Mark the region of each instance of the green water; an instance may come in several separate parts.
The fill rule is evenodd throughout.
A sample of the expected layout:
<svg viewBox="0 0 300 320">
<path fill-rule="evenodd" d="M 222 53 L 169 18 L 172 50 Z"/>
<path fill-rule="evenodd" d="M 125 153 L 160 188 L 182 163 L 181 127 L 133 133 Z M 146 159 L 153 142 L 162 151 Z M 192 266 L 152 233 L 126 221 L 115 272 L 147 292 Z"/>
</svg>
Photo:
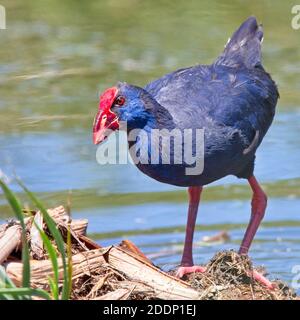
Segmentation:
<svg viewBox="0 0 300 320">
<path fill-rule="evenodd" d="M 254 14 L 264 25 L 263 61 L 266 68 L 277 82 L 281 96 L 275 121 L 257 154 L 256 174 L 270 196 L 266 218 L 252 246 L 251 254 L 256 264 L 265 265 L 274 277 L 280 277 L 290 282 L 293 278 L 292 267 L 300 262 L 300 95 L 300 30 L 293 30 L 291 25 L 293 1 L 164 1 L 112 0 L 108 1 L 9 0 L 0 2 L 6 7 L 7 30 L 0 30 L 0 170 L 5 173 L 13 190 L 21 192 L 12 179 L 15 173 L 50 206 L 65 204 L 71 189 L 72 212 L 74 217 L 86 217 L 90 220 L 89 231 L 102 245 L 116 243 L 126 236 L 134 241 L 158 264 L 167 269 L 179 264 L 186 218 L 186 190 L 158 183 L 143 175 L 132 165 L 99 166 L 96 161 L 96 148 L 92 145 L 91 128 L 100 92 L 120 80 L 143 86 L 149 81 L 175 69 L 199 63 L 210 63 L 220 53 L 231 34 L 247 16 Z M 244 181 L 229 177 L 206 188 L 198 219 L 198 228 L 195 237 L 195 260 L 199 263 L 207 261 L 218 249 L 237 249 L 249 218 L 251 193 Z M 228 243 L 202 246 L 201 238 L 226 229 L 232 238 Z M 0 194 L 0 220 L 12 215 Z"/>
</svg>

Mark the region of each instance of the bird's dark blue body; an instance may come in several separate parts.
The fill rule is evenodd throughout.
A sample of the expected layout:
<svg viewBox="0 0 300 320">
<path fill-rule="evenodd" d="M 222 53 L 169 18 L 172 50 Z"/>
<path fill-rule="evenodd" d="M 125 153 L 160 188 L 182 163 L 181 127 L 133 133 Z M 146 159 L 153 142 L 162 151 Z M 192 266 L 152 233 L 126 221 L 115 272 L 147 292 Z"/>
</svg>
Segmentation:
<svg viewBox="0 0 300 320">
<path fill-rule="evenodd" d="M 129 129 L 141 128 L 150 133 L 151 129 L 160 128 L 184 130 L 188 128 L 193 129 L 200 128 L 204 129 L 204 169 L 201 175 L 186 175 L 186 165 L 140 164 L 136 165 L 140 170 L 149 176 L 159 181 L 179 186 L 202 186 L 228 175 L 233 175 L 243 178 L 248 178 L 252 175 L 254 167 L 255 152 L 272 122 L 278 97 L 276 85 L 261 65 L 260 52 L 260 47 L 262 36 L 262 29 L 258 26 L 255 18 L 249 18 L 235 33 L 222 54 L 212 65 L 200 65 L 175 71 L 149 84 L 143 89 L 122 83 L 118 86 L 119 92 L 128 98 L 128 108 L 122 108 L 114 110 L 121 120 L 128 121 Z"/>
<path fill-rule="evenodd" d="M 205 267 L 195 265 L 193 259 L 193 239 L 198 209 L 203 186 L 228 175 L 232 175 L 247 179 L 253 193 L 251 204 L 251 217 L 239 250 L 239 254 L 246 255 L 265 213 L 267 205 L 267 197 L 253 173 L 256 151 L 272 122 L 278 97 L 277 87 L 269 75 L 264 69 L 261 62 L 261 44 L 263 37 L 262 27 L 258 25 L 255 17 L 250 17 L 244 22 L 227 43 L 223 52 L 212 65 L 200 65 L 178 70 L 150 83 L 144 88 L 122 83 L 108 89 L 101 95 L 98 109 L 93 126 L 93 144 L 100 144 L 111 132 L 122 129 L 126 130 L 130 152 L 138 168 L 147 175 L 161 182 L 179 186 L 188 187 L 189 202 L 187 224 L 182 259 L 176 274 L 180 278 L 189 273 L 206 272 Z M 270 289 L 274 289 L 273 283 L 254 270 L 249 271 L 249 276 Z"/>
</svg>

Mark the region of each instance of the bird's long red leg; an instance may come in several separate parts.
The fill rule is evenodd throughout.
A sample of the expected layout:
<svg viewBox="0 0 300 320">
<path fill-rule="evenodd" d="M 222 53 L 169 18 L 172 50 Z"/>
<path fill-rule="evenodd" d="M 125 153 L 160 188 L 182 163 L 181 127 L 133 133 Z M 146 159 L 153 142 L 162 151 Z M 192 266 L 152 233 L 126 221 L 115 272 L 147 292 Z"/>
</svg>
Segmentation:
<svg viewBox="0 0 300 320">
<path fill-rule="evenodd" d="M 240 254 L 247 254 L 250 246 L 256 233 L 261 221 L 264 216 L 267 204 L 267 197 L 254 176 L 251 176 L 248 180 L 249 183 L 253 192 L 252 202 L 251 205 L 252 205 L 251 218 L 244 237 L 239 251 Z"/>
<path fill-rule="evenodd" d="M 181 262 L 181 266 L 177 271 L 176 276 L 181 278 L 184 274 L 195 272 L 204 272 L 206 268 L 199 266 L 194 266 L 193 259 L 193 238 L 198 209 L 201 193 L 203 188 L 198 186 L 188 187 L 189 199 L 188 219 L 187 221 L 185 241 L 182 259 Z"/>
<path fill-rule="evenodd" d="M 251 176 L 248 180 L 249 183 L 253 192 L 252 203 L 251 202 L 252 207 L 251 218 L 241 245 L 239 252 L 240 254 L 245 255 L 248 253 L 251 244 L 259 226 L 264 216 L 267 204 L 267 197 L 254 176 Z M 256 271 L 253 271 L 253 276 L 255 279 L 271 289 L 273 286 L 271 282 Z"/>
</svg>

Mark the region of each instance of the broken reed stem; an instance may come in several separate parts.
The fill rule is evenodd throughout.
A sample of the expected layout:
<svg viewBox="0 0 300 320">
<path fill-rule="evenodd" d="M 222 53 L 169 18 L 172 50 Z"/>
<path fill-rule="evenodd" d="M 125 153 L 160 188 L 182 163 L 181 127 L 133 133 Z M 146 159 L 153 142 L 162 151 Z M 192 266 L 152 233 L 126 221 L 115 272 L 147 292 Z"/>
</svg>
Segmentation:
<svg viewBox="0 0 300 320">
<path fill-rule="evenodd" d="M 0 240 L 0 264 L 2 264 L 8 257 L 21 243 L 22 229 L 20 225 L 14 225 L 6 229 Z"/>
<path fill-rule="evenodd" d="M 31 225 L 30 232 L 30 237 L 31 243 L 30 241 L 31 251 L 31 256 L 39 260 L 43 259 L 44 254 L 43 245 L 43 241 L 41 236 L 39 230 L 43 230 L 43 217 L 41 213 L 42 212 L 37 212 L 34 217 Z"/>
<path fill-rule="evenodd" d="M 157 298 L 164 299 L 198 299 L 199 293 L 186 283 L 163 272 L 157 268 L 145 262 L 136 255 L 117 247 L 112 247 L 93 250 L 76 254 L 72 257 L 73 273 L 72 280 L 85 275 L 89 275 L 100 267 L 106 264 L 121 273 L 126 275 L 131 281 L 139 282 L 143 284 L 153 292 Z M 32 259 L 31 264 L 31 283 L 32 287 L 42 287 L 46 288 L 48 285 L 48 277 L 53 275 L 51 262 L 48 260 L 37 261 Z M 5 265 L 6 273 L 18 287 L 22 282 L 22 262 L 10 262 Z M 62 259 L 58 259 L 59 269 L 59 280 L 63 281 L 63 268 Z"/>
<path fill-rule="evenodd" d="M 72 280 L 84 275 L 85 274 L 90 275 L 94 270 L 98 269 L 101 265 L 105 263 L 103 256 L 103 250 L 91 250 L 91 251 L 79 253 L 72 257 Z M 50 260 L 31 260 L 30 264 L 31 270 L 31 283 L 32 287 L 48 287 L 48 280 L 49 276 L 53 277 L 52 265 Z M 23 264 L 20 262 L 9 262 L 4 265 L 7 274 L 16 285 L 20 286 L 22 282 L 22 274 Z M 63 282 L 63 265 L 62 260 L 61 258 L 58 259 L 59 275 L 59 280 Z"/>
<path fill-rule="evenodd" d="M 73 231 L 79 236 L 84 235 L 82 236 L 86 235 L 87 228 L 88 224 L 88 220 L 86 219 L 75 219 L 77 220 L 72 220 L 70 226 L 72 230 Z"/>
<path fill-rule="evenodd" d="M 105 258 L 109 265 L 126 275 L 129 279 L 144 283 L 153 289 L 156 297 L 160 299 L 184 300 L 199 299 L 200 293 L 198 292 L 185 282 L 178 279 L 162 271 L 156 267 L 145 262 L 136 256 L 118 247 L 112 246 L 105 255 Z"/>
</svg>

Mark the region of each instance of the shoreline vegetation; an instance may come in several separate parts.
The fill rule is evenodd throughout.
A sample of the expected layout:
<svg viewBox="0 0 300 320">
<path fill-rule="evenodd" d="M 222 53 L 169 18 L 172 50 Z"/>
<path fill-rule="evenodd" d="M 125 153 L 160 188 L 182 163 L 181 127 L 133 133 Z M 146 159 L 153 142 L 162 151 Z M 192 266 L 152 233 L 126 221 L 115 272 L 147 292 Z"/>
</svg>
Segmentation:
<svg viewBox="0 0 300 320">
<path fill-rule="evenodd" d="M 19 201 L 9 188 L 0 179 L 0 184 L 7 200 L 15 214 L 16 219 L 12 219 L 0 226 L 0 299 L 62 299 L 85 300 L 89 299 L 98 300 L 130 300 L 177 299 L 242 300 L 248 299 L 269 300 L 290 300 L 299 299 L 291 288 L 279 280 L 273 281 L 274 289 L 270 290 L 254 280 L 250 275 L 253 268 L 251 261 L 247 256 L 240 256 L 234 251 L 219 252 L 206 264 L 207 271 L 202 274 L 190 274 L 181 280 L 174 277 L 175 271 L 165 272 L 151 262 L 135 244 L 128 240 L 124 240 L 118 245 L 103 247 L 86 236 L 88 223 L 86 219 L 72 219 L 69 210 L 61 206 L 46 210 L 41 203 L 23 184 L 19 182 L 25 193 L 37 210 L 23 209 Z M 254 268 L 260 272 L 265 271 Z"/>
</svg>

